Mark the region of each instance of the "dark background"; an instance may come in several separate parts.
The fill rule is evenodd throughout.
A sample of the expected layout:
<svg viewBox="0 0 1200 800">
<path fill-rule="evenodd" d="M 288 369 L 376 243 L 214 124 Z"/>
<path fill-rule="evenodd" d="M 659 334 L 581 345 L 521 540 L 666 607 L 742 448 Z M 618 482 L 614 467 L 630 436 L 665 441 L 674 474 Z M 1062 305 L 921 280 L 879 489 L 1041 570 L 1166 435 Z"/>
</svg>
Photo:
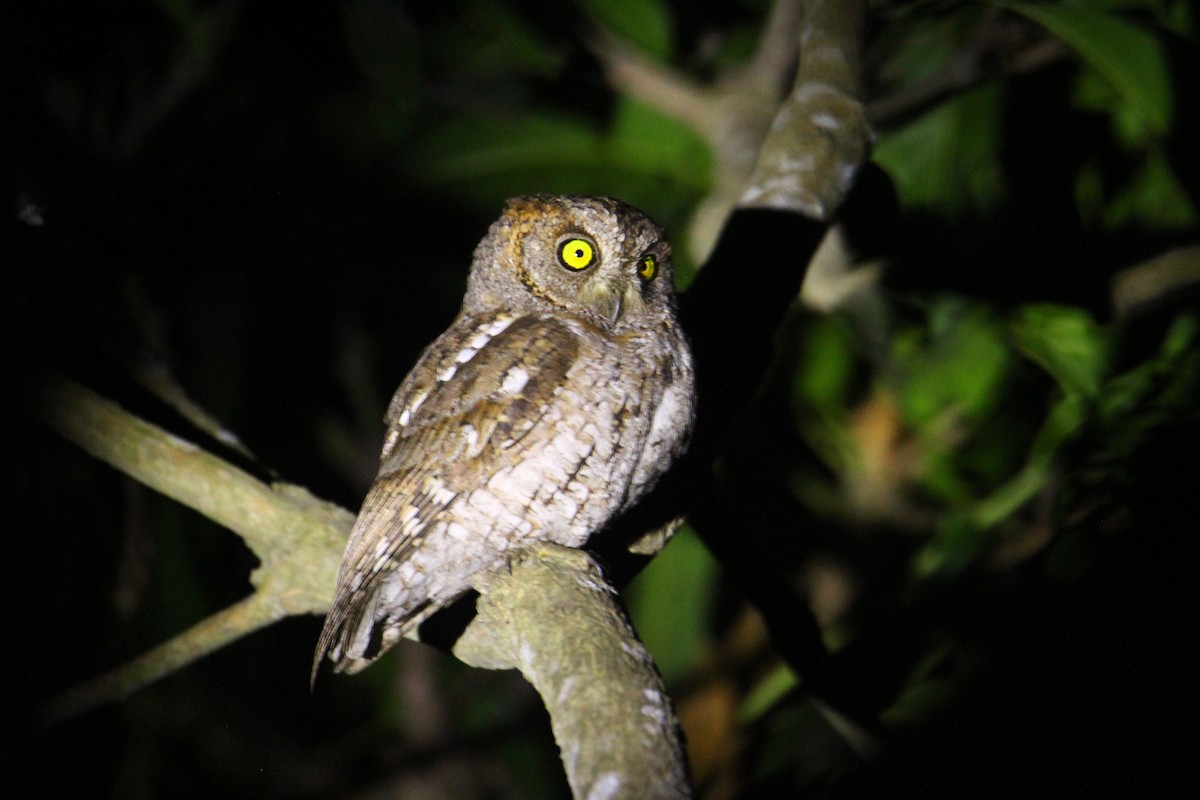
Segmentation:
<svg viewBox="0 0 1200 800">
<path fill-rule="evenodd" d="M 455 315 L 473 247 L 508 195 L 544 190 L 621 195 L 680 233 L 709 184 L 710 157 L 695 137 L 663 125 L 661 147 L 692 156 L 657 168 L 630 159 L 615 123 L 626 111 L 582 42 L 602 4 L 500 3 L 394 4 L 380 1 L 319 4 L 115 2 L 4 10 L 3 252 L 8 287 L 1 308 L 7 403 L 6 604 L 6 779 L 32 781 L 4 796 L 91 797 L 567 796 L 544 711 L 518 677 L 475 672 L 416 646 L 364 675 L 306 686 L 318 618 L 291 619 L 251 636 L 119 704 L 46 728 L 35 720 L 49 696 L 125 661 L 246 595 L 254 557 L 228 532 L 98 464 L 37 422 L 40 376 L 60 371 L 264 477 L 277 476 L 354 509 L 372 477 L 386 399 L 421 350 Z M 667 553 L 629 600 L 685 714 L 704 796 L 1050 796 L 1088 790 L 1129 794 L 1189 785 L 1196 740 L 1194 680 L 1197 446 L 1195 338 L 1123 409 L 1090 415 L 1082 433 L 1057 451 L 1047 514 L 1027 505 L 967 547 L 943 524 L 1019 470 L 1060 386 L 1013 345 L 1006 324 L 1032 303 L 1051 302 L 1087 313 L 1112 345 L 1106 380 L 1155 361 L 1167 331 L 1195 305 L 1186 289 L 1131 322 L 1112 318 L 1108 280 L 1124 268 L 1196 239 L 1198 136 L 1187 109 L 1198 71 L 1177 4 L 1131 3 L 1121 18 L 1149 30 L 1169 66 L 1174 115 L 1162 130 L 1130 129 L 1120 93 L 1089 99 L 1087 65 L 1069 53 L 1024 75 L 990 60 L 969 107 L 938 100 L 930 114 L 958 115 L 959 125 L 919 129 L 925 108 L 881 128 L 880 161 L 893 175 L 900 205 L 869 221 L 871 251 L 890 257 L 883 344 L 852 314 L 843 326 L 797 309 L 782 330 L 780 362 L 726 461 L 727 490 L 742 511 L 735 537 L 813 604 L 805 565 L 834 557 L 856 588 L 824 631 L 883 748 L 865 762 L 833 730 L 801 686 L 745 718 L 743 705 L 780 661 L 749 616 L 738 583 L 691 537 Z M 977 334 L 1007 347 L 989 402 L 935 393 L 948 406 L 973 408 L 949 469 L 971 491 L 940 494 L 933 467 L 897 480 L 934 519 L 911 531 L 886 509 L 863 521 L 812 499 L 850 482 L 813 442 L 804 419 L 871 408 L 872 386 L 916 393 L 916 363 L 932 364 L 932 385 L 951 385 L 958 344 Z M 873 3 L 869 66 L 873 96 L 918 79 L 962 46 L 984 12 L 968 3 Z M 658 55 L 703 81 L 744 57 L 766 12 L 762 3 L 641 4 L 665 17 L 670 45 Z M 257 455 L 252 462 L 213 443 L 130 377 L 147 364 L 164 368 Z M 987 566 L 990 549 L 1037 524 L 1052 528 L 1051 544 L 1002 569 Z M 846 343 L 847 366 L 823 384 L 804 343 L 812 332 Z M 933 425 L 904 405 L 901 436 L 928 443 Z M 914 567 L 924 552 L 962 557 L 961 567 L 925 573 Z M 777 253 L 748 253 L 748 279 Z M 829 397 L 797 386 L 837 385 Z"/>
</svg>

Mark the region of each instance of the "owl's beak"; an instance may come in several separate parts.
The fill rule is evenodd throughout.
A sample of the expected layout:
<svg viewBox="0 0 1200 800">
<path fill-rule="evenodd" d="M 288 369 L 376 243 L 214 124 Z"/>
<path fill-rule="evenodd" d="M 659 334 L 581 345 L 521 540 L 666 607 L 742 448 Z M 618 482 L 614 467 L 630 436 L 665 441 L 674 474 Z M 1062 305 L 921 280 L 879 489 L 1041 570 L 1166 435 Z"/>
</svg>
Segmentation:
<svg viewBox="0 0 1200 800">
<path fill-rule="evenodd" d="M 615 325 L 623 314 L 625 302 L 624 297 L 626 287 L 610 280 L 598 280 L 587 285 L 581 294 L 581 299 L 611 326 Z"/>
<path fill-rule="evenodd" d="M 606 279 L 600 278 L 589 284 L 581 291 L 580 299 L 606 321 L 609 327 L 613 327 L 624 317 L 631 313 L 637 313 L 646 307 L 639 282 L 635 280 L 631 281 L 620 277 L 614 278 L 610 277 Z"/>
<path fill-rule="evenodd" d="M 623 297 L 617 294 L 615 304 L 611 310 L 611 314 L 608 318 L 610 326 L 615 326 L 621 317 L 624 309 Z"/>
</svg>

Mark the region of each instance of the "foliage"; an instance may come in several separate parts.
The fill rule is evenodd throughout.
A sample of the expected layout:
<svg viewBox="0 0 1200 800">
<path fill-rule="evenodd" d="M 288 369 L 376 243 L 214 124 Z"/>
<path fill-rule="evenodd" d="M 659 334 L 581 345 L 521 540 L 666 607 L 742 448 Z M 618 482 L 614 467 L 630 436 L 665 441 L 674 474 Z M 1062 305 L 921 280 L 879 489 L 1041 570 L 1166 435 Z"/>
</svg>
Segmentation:
<svg viewBox="0 0 1200 800">
<path fill-rule="evenodd" d="M 1196 240 L 1199 190 L 1186 99 L 1195 92 L 1195 12 L 1178 0 L 965 3 L 877 0 L 869 45 L 872 100 L 918 88 L 964 52 L 976 54 L 972 79 L 881 124 L 875 155 L 900 200 L 894 217 L 870 221 L 884 241 L 858 257 L 886 260 L 885 280 L 827 315 L 798 306 L 780 331 L 778 358 L 717 470 L 739 513 L 739 530 L 680 534 L 624 594 L 636 624 L 676 694 L 702 796 L 1049 794 L 1057 786 L 1167 785 L 1192 733 L 1182 646 L 1190 629 L 1171 614 L 1189 603 L 1196 467 L 1170 461 L 1200 442 L 1200 317 L 1170 290 L 1127 313 L 1109 298 L 1114 278 L 1148 258 Z M 19 232 L 34 252 L 13 303 L 40 335 L 12 374 L 44 362 L 81 374 L 151 417 L 180 422 L 118 377 L 149 351 L 250 444 L 268 469 L 352 507 L 371 472 L 387 390 L 453 314 L 472 245 L 505 196 L 533 190 L 617 194 L 680 233 L 713 183 L 714 157 L 700 135 L 648 104 L 611 93 L 586 43 L 594 22 L 701 81 L 739 63 L 766 15 L 766 3 L 583 2 L 561 7 L 478 0 L 436 7 L 379 0 L 348 0 L 317 11 L 175 1 L 141 5 L 127 22 L 94 7 L 32 29 L 27 127 L 8 132 L 18 188 L 44 209 L 47 225 Z M 304 684 L 317 621 L 281 625 L 130 701 L 54 733 L 55 749 L 80 767 L 40 774 L 47 794 L 313 796 L 456 789 L 460 796 L 562 796 L 565 789 L 537 700 L 517 681 L 407 652 L 355 679 L 328 681 L 310 698 Z M 113 665 L 242 594 L 247 551 L 207 525 L 116 479 L 36 432 L 16 431 L 31 455 L 16 486 L 50 537 L 20 544 L 12 564 L 58 564 L 47 585 L 21 595 L 20 632 L 45 664 L 21 686 L 33 700 Z M 807 602 L 854 709 L 814 693 L 728 571 L 704 545 L 706 535 L 737 540 Z M 24 617 L 71 622 L 71 629 L 35 625 Z"/>
</svg>

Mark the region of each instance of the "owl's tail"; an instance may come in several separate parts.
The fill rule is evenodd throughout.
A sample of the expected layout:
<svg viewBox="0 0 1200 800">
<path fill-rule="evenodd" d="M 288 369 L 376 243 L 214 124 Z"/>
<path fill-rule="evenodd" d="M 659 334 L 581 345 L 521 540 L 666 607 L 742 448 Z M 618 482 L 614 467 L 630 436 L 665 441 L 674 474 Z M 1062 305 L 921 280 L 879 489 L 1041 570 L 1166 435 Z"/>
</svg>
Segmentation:
<svg viewBox="0 0 1200 800">
<path fill-rule="evenodd" d="M 325 655 L 334 662 L 334 672 L 353 674 L 365 668 L 399 640 L 412 621 L 419 619 L 430 604 L 428 600 L 407 611 L 402 618 L 377 615 L 379 591 L 373 591 L 366 595 L 339 591 L 328 613 L 316 647 L 310 674 L 310 692 L 313 688 Z"/>
</svg>

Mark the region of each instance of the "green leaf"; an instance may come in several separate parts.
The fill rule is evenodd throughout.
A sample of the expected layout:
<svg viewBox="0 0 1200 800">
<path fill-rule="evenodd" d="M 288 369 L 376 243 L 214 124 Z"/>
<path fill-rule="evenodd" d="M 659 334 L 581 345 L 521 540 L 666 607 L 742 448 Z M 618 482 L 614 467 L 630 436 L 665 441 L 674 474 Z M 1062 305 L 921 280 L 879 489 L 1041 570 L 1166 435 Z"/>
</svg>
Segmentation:
<svg viewBox="0 0 1200 800">
<path fill-rule="evenodd" d="M 952 510 L 939 521 L 935 537 L 913 557 L 912 568 L 916 577 L 928 577 L 935 574 L 952 576 L 967 568 L 996 541 L 995 528 L 1010 518 L 1038 495 L 1054 476 L 1059 454 L 1064 444 L 1077 436 L 1087 419 L 1088 406 L 1080 395 L 1069 395 L 1059 400 L 1051 409 L 1031 446 L 1022 469 L 977 503 Z"/>
<path fill-rule="evenodd" d="M 1200 323 L 1194 315 L 1185 314 L 1175 319 L 1168 330 L 1158 353 L 1153 357 L 1106 381 L 1097 409 L 1099 421 L 1105 426 L 1104 449 L 1116 458 L 1121 458 L 1143 440 L 1148 432 L 1166 420 L 1174 411 L 1195 405 L 1200 352 L 1194 347 Z"/>
<path fill-rule="evenodd" d="M 652 654 L 665 680 L 670 683 L 680 680 L 693 671 L 707 650 L 710 639 L 709 614 L 717 566 L 711 555 L 690 529 L 684 526 L 623 593 L 638 635 Z"/>
<path fill-rule="evenodd" d="M 508 197 L 536 191 L 571 194 L 608 194 L 602 181 L 603 166 L 599 134 L 584 121 L 551 112 L 539 112 L 516 118 L 499 118 L 480 115 L 458 115 L 431 129 L 429 136 L 414 148 L 410 162 L 422 178 L 437 187 L 492 211 Z"/>
<path fill-rule="evenodd" d="M 976 524 L 966 512 L 959 511 L 946 514 L 938 523 L 935 537 L 913 556 L 911 567 L 913 574 L 920 579 L 938 575 L 948 577 L 959 574 L 970 566 L 992 541 L 986 529 Z"/>
<path fill-rule="evenodd" d="M 1002 109 L 1000 87 L 994 83 L 971 90 L 945 102 L 908 124 L 884 135 L 873 150 L 872 158 L 894 179 L 901 200 L 906 206 L 933 210 L 954 217 L 968 211 L 988 211 L 1001 199 L 1003 188 L 999 154 Z"/>
<path fill-rule="evenodd" d="M 413 152 L 411 164 L 425 180 L 492 211 L 507 197 L 535 191 L 556 193 L 617 196 L 653 214 L 662 224 L 671 225 L 673 213 L 680 220 L 710 185 L 711 161 L 708 148 L 687 129 L 653 110 L 629 100 L 618 99 L 611 128 L 602 132 L 591 121 L 551 111 L 532 112 L 515 118 L 480 114 L 456 115 L 439 124 L 429 126 L 428 134 Z"/>
<path fill-rule="evenodd" d="M 985 309 L 970 307 L 955 299 L 943 297 L 930 310 L 928 321 L 928 342 L 925 347 L 914 347 L 912 342 L 898 338 L 897 360 L 903 367 L 901 383 L 898 389 L 900 402 L 909 420 L 918 427 L 937 422 L 949 410 L 962 419 L 973 420 L 982 416 L 997 400 L 997 389 L 1006 372 L 1008 357 L 1000 326 Z"/>
<path fill-rule="evenodd" d="M 1161 42 L 1151 32 L 1116 15 L 1091 7 L 1019 2 L 999 2 L 1000 6 L 1013 10 L 1035 22 L 1076 51 L 1088 65 L 1102 75 L 1118 92 L 1125 104 L 1134 109 L 1151 133 L 1162 133 L 1169 129 L 1173 113 L 1170 71 Z"/>
<path fill-rule="evenodd" d="M 1186 356 L 1191 348 L 1195 345 L 1200 337 L 1200 322 L 1194 314 L 1183 314 L 1175 319 L 1171 324 L 1163 340 L 1160 350 L 1160 358 L 1170 361 Z"/>
<path fill-rule="evenodd" d="M 467 83 L 485 84 L 501 78 L 507 73 L 553 79 L 562 69 L 566 60 L 559 42 L 549 41 L 524 22 L 521 14 L 515 13 L 510 4 L 499 0 L 471 0 L 462 4 L 449 25 L 423 31 L 423 40 L 438 45 L 430 51 L 435 59 L 443 64 L 445 69 L 468 75 Z"/>
<path fill-rule="evenodd" d="M 828 413 L 840 413 L 846 408 L 856 364 L 856 348 L 852 324 L 843 316 L 834 314 L 814 319 L 807 329 L 801 342 L 800 360 L 793 379 L 793 397 L 798 406 L 820 409 Z"/>
<path fill-rule="evenodd" d="M 419 162 L 428 176 L 440 181 L 469 182 L 502 173 L 566 168 L 571 165 L 585 168 L 598 163 L 599 134 L 582 121 L 549 112 L 542 112 L 509 119 L 470 115 L 459 116 L 439 128 L 434 136 L 426 142 L 424 156 Z"/>
<path fill-rule="evenodd" d="M 781 662 L 772 669 L 747 693 L 738 713 L 739 721 L 743 724 L 747 724 L 761 717 L 789 693 L 795 689 L 799 683 L 797 676 L 787 664 Z"/>
<path fill-rule="evenodd" d="M 1131 181 L 1113 197 L 1106 210 L 1104 223 L 1108 229 L 1135 226 L 1145 229 L 1183 229 L 1195 226 L 1198 220 L 1197 210 L 1165 155 L 1157 151 L 1151 153 Z"/>
<path fill-rule="evenodd" d="M 646 104 L 622 96 L 617 99 L 614 116 L 607 137 L 605 156 L 607 160 L 623 169 L 694 188 L 698 192 L 707 191 L 711 185 L 711 152 L 706 144 L 688 127 Z"/>
<path fill-rule="evenodd" d="M 892 728 L 915 723 L 928 719 L 952 701 L 965 676 L 966 669 L 955 662 L 962 661 L 962 654 L 957 652 L 949 644 L 936 644 L 926 652 L 914 667 L 903 689 L 891 707 L 884 710 L 880 719 Z"/>
<path fill-rule="evenodd" d="M 345 33 L 347 50 L 358 66 L 380 90 L 398 94 L 413 91 L 423 77 L 420 73 L 421 43 L 418 30 L 397 6 L 378 0 L 355 0 L 346 8 Z"/>
<path fill-rule="evenodd" d="M 986 530 L 1011 516 L 1043 489 L 1052 476 L 1055 462 L 1061 447 L 1079 432 L 1087 418 L 1087 408 L 1079 395 L 1070 395 L 1063 398 L 1053 406 L 1032 446 L 1026 463 L 1020 472 L 976 505 L 972 515 L 974 523 Z"/>
<path fill-rule="evenodd" d="M 1109 339 L 1104 329 L 1095 323 L 1087 312 L 1078 308 L 1048 304 L 1036 304 L 1022 308 L 1012 322 L 1012 331 L 1017 348 L 1024 354 L 1051 374 L 1065 394 L 1096 397 L 1108 365 Z"/>
<path fill-rule="evenodd" d="M 594 20 L 604 28 L 659 59 L 669 59 L 673 53 L 673 23 L 669 6 L 660 0 L 580 0 L 581 5 Z"/>
</svg>

